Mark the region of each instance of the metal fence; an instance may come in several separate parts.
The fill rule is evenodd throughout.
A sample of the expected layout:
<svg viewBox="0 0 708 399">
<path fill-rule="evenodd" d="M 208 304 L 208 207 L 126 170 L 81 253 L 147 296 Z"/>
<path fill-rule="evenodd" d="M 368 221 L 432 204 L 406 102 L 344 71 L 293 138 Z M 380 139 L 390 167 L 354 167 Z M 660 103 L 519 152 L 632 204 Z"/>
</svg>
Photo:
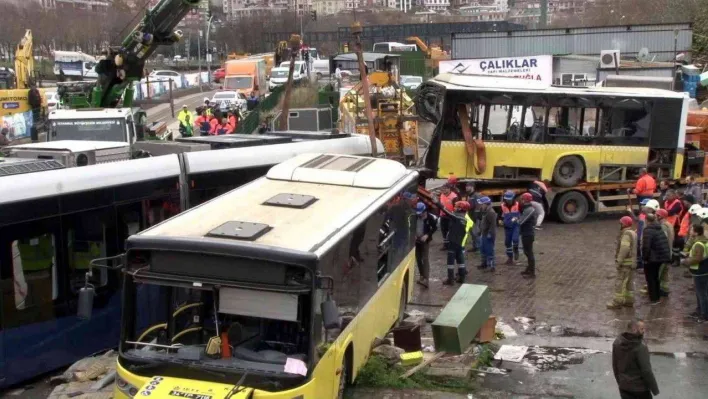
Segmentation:
<svg viewBox="0 0 708 399">
<path fill-rule="evenodd" d="M 275 89 L 256 106 L 238 125 L 235 133 L 249 134 L 253 133 L 261 125 L 261 116 L 265 117 L 268 113 L 278 106 L 282 95 L 285 89 L 282 86 Z"/>
</svg>

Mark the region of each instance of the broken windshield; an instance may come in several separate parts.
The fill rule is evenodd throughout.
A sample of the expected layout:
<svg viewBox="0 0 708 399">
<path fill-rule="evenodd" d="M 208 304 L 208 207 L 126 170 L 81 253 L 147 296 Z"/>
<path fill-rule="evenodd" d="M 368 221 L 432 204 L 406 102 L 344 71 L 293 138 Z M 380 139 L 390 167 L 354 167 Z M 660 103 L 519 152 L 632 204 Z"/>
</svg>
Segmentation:
<svg viewBox="0 0 708 399">
<path fill-rule="evenodd" d="M 133 326 L 132 331 L 127 331 L 121 346 L 121 354 L 135 369 L 150 365 L 158 367 L 177 367 L 182 366 L 207 372 L 230 373 L 248 373 L 252 380 L 248 385 L 255 388 L 259 384 L 257 376 L 268 376 L 270 383 L 277 380 L 279 384 L 300 384 L 306 376 L 310 365 L 310 333 L 311 297 L 309 289 L 307 293 L 279 292 L 227 287 L 167 285 L 163 282 L 158 285 L 134 282 L 137 305 L 132 306 L 131 319 L 126 320 L 126 325 Z M 142 295 L 148 295 L 151 306 L 140 306 L 147 298 Z"/>
<path fill-rule="evenodd" d="M 230 77 L 226 77 L 225 80 L 224 89 L 228 90 L 241 89 L 251 89 L 252 87 L 253 78 L 248 76 L 234 76 Z"/>
</svg>

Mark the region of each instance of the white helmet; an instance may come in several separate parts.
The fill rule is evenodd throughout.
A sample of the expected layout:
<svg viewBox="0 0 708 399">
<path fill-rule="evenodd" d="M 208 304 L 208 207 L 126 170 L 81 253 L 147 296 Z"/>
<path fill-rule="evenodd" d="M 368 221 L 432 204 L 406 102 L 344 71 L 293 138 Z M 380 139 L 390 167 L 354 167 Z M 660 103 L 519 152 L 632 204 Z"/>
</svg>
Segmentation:
<svg viewBox="0 0 708 399">
<path fill-rule="evenodd" d="M 698 204 L 692 204 L 687 212 L 691 215 L 695 215 L 702 209 L 704 209 Z"/>
<path fill-rule="evenodd" d="M 708 208 L 702 208 L 695 214 L 702 220 L 708 218 Z"/>
<path fill-rule="evenodd" d="M 659 210 L 660 209 L 660 205 L 658 201 L 653 199 L 651 199 L 643 206 L 651 209 L 655 212 Z"/>
<path fill-rule="evenodd" d="M 204 102 L 210 101 L 211 100 L 207 97 L 204 97 Z"/>
</svg>

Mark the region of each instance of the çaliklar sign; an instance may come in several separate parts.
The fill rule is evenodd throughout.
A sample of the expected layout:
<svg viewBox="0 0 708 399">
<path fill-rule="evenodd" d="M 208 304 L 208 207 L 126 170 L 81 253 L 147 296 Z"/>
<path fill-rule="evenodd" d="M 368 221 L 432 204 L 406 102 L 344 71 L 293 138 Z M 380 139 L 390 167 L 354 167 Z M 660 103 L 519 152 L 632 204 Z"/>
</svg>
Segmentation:
<svg viewBox="0 0 708 399">
<path fill-rule="evenodd" d="M 552 73 L 553 57 L 550 55 L 541 55 L 541 56 L 482 59 L 452 60 L 439 61 L 439 73 L 455 73 L 477 75 L 484 75 L 514 77 L 539 81 L 549 85 L 552 85 Z"/>
</svg>

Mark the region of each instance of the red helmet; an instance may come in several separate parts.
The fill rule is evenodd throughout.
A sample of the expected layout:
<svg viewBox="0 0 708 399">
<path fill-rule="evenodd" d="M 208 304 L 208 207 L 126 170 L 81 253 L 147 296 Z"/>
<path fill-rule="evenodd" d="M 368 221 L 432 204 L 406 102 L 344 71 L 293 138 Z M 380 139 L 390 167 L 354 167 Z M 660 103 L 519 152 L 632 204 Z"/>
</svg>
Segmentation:
<svg viewBox="0 0 708 399">
<path fill-rule="evenodd" d="M 622 227 L 631 227 L 633 224 L 633 219 L 629 216 L 625 216 L 620 219 L 620 223 Z"/>
<path fill-rule="evenodd" d="M 668 217 L 668 211 L 665 209 L 660 209 L 656 211 L 656 215 L 661 218 L 663 219 Z"/>
<path fill-rule="evenodd" d="M 523 202 L 529 202 L 533 201 L 533 197 L 530 193 L 526 192 L 528 193 L 524 193 L 521 195 L 521 199 L 525 201 Z"/>
<path fill-rule="evenodd" d="M 448 177 L 447 182 L 448 184 L 455 185 L 458 183 L 458 178 L 456 176 L 452 175 Z"/>
<path fill-rule="evenodd" d="M 471 207 L 468 201 L 459 201 L 455 203 L 455 207 L 463 211 L 469 211 Z"/>
</svg>

